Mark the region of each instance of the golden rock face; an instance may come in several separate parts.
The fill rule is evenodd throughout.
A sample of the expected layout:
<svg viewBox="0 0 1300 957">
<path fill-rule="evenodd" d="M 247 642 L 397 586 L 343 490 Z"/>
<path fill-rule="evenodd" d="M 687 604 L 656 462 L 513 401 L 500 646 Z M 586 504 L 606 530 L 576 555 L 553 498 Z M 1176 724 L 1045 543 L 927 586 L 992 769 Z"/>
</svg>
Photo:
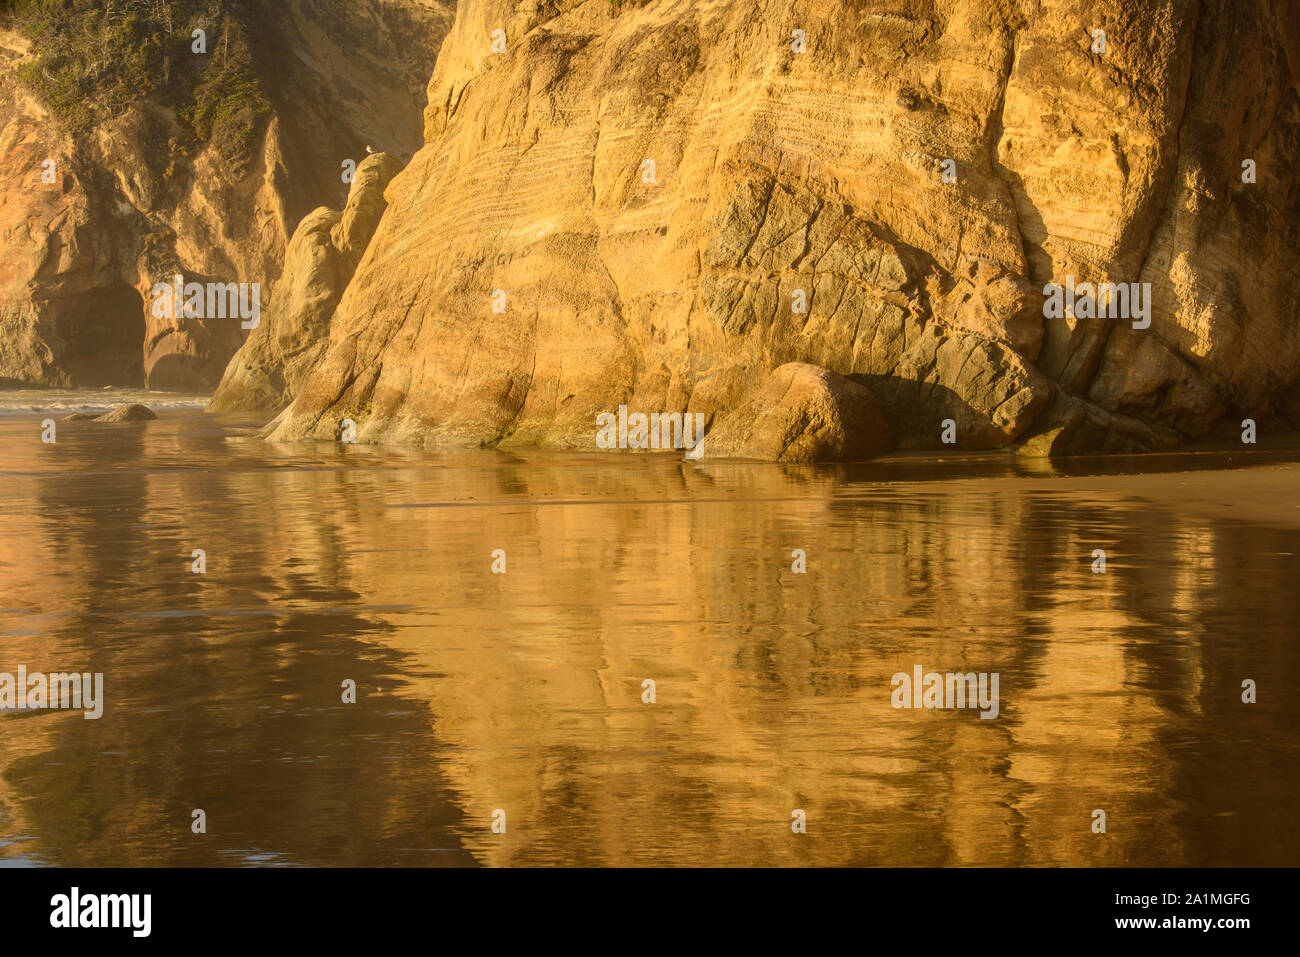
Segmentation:
<svg viewBox="0 0 1300 957">
<path fill-rule="evenodd" d="M 369 3 L 327 9 L 293 0 L 268 12 L 255 53 L 273 108 L 247 163 L 233 169 L 217 144 L 180 149 L 173 104 L 146 95 L 84 134 L 70 134 L 18 80 L 31 44 L 13 29 L 0 36 L 0 148 L 11 177 L 0 204 L 0 381 L 37 385 L 147 384 L 155 388 L 213 388 L 243 340 L 216 407 L 285 409 L 271 433 L 280 438 L 330 435 L 344 416 L 357 422 L 361 440 L 592 447 L 595 417 L 621 406 L 706 416 L 718 447 L 741 444 L 727 422 L 760 400 L 779 366 L 806 363 L 871 389 L 900 448 L 937 447 L 949 419 L 960 447 L 1100 451 L 1173 446 L 1243 417 L 1300 425 L 1300 339 L 1294 144 L 1300 136 L 1300 13 L 1284 3 L 1266 10 L 1218 0 L 924 2 L 912 0 L 796 4 L 464 1 L 455 8 L 411 1 L 406 30 L 370 31 Z M 260 282 L 272 329 L 247 337 L 229 320 L 162 320 L 149 309 L 150 288 L 178 273 L 202 283 Z M 420 142 L 419 85 L 430 69 L 421 150 L 335 243 L 326 209 L 344 206 L 339 160 L 363 160 L 368 143 L 405 163 Z M 1045 315 L 1045 288 L 1063 282 L 1141 286 L 1151 324 L 1138 329 L 1123 316 Z M 796 433 L 780 447 L 820 448 Z"/>
<path fill-rule="evenodd" d="M 1300 360 L 1291 269 L 1298 239 L 1285 223 L 1296 202 L 1284 144 L 1300 130 L 1300 108 L 1291 66 L 1297 26 L 1225 4 L 1040 2 L 1029 17 L 1016 4 L 832 3 L 759 9 L 748 3 L 516 5 L 475 0 L 462 3 L 430 84 L 424 147 L 389 187 L 390 206 L 333 320 L 330 343 L 274 431 L 276 437 L 324 436 L 344 414 L 356 418 L 363 439 L 590 446 L 594 416 L 620 405 L 723 416 L 754 398 L 776 366 L 800 361 L 857 379 L 875 392 L 902 447 L 938 446 L 941 420 L 954 419 L 962 448 L 988 448 L 1062 429 L 1077 448 L 1167 445 L 1208 431 L 1226 412 L 1291 412 Z M 1043 319 L 1044 285 L 1068 275 L 1083 283 L 1149 283 L 1152 325 L 1137 331 L 1123 317 Z M 1241 182 L 1247 157 L 1262 171 L 1254 183 Z"/>
<path fill-rule="evenodd" d="M 331 318 L 385 207 L 384 190 L 402 164 L 387 153 L 375 153 L 358 165 L 343 212 L 322 207 L 302 219 L 286 249 L 284 271 L 269 313 L 245 341 L 228 366 L 208 407 L 209 411 L 280 410 L 297 394 L 304 376 L 325 343 Z"/>
</svg>

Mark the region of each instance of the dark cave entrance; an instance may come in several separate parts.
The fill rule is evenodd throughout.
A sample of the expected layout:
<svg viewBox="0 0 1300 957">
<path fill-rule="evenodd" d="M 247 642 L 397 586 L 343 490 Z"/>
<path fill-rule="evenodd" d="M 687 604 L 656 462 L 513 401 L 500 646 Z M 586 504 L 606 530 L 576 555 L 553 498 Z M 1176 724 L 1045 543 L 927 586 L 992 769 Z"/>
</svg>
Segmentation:
<svg viewBox="0 0 1300 957">
<path fill-rule="evenodd" d="M 67 347 L 63 364 L 74 387 L 94 387 L 113 386 L 144 387 L 143 353 L 145 334 L 145 306 L 139 292 L 122 280 L 81 297 L 70 309 L 62 327 Z"/>
</svg>

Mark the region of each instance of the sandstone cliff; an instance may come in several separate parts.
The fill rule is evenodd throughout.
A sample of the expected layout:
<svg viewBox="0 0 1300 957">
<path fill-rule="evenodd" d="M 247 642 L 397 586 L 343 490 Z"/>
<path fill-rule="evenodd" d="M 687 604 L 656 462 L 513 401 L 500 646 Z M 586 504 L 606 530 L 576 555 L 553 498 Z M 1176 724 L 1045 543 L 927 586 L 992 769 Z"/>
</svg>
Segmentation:
<svg viewBox="0 0 1300 957">
<path fill-rule="evenodd" d="M 208 407 L 208 411 L 262 410 L 279 411 L 296 395 L 305 376 L 328 339 L 329 322 L 385 208 L 384 189 L 400 168 L 399 161 L 381 152 L 367 158 L 357 169 L 343 213 L 322 206 L 302 220 L 288 245 L 279 291 L 261 324 L 253 330 L 230 363 Z"/>
<path fill-rule="evenodd" d="M 328 341 L 297 397 L 269 430 L 275 438 L 331 437 L 344 416 L 357 420 L 360 440 L 591 445 L 596 415 L 617 408 L 701 412 L 718 424 L 769 388 L 771 371 L 791 361 L 819 366 L 871 388 L 903 447 L 938 446 L 943 420 L 954 419 L 958 448 L 999 447 L 1031 438 L 1049 452 L 1165 446 L 1206 434 L 1226 417 L 1283 415 L 1300 426 L 1296 259 L 1300 202 L 1292 159 L 1300 134 L 1300 16 L 1289 3 L 1218 0 L 869 0 L 865 2 L 517 2 L 465 0 L 442 50 L 428 92 L 424 146 L 388 189 L 389 207 L 331 322 Z M 1139 331 L 1125 318 L 1044 318 L 1044 284 L 1074 282 L 1151 283 L 1151 327 Z M 1243 183 L 1244 160 L 1254 160 L 1258 181 Z"/>
<path fill-rule="evenodd" d="M 263 307 L 271 300 L 290 236 L 302 218 L 322 203 L 339 205 L 347 194 L 342 162 L 364 160 L 367 145 L 407 158 L 419 145 L 423 88 L 451 16 L 443 0 L 363 0 L 346 4 L 293 0 L 267 4 L 236 0 L 129 0 L 109 5 L 82 2 L 61 6 L 41 1 L 0 10 L 0 166 L 10 174 L 0 192 L 0 384 L 61 386 L 134 385 L 191 390 L 214 387 L 245 334 L 236 318 L 159 318 L 150 308 L 153 287 L 179 273 L 189 282 L 260 283 Z M 191 35 L 204 29 L 206 52 L 194 52 Z"/>
</svg>

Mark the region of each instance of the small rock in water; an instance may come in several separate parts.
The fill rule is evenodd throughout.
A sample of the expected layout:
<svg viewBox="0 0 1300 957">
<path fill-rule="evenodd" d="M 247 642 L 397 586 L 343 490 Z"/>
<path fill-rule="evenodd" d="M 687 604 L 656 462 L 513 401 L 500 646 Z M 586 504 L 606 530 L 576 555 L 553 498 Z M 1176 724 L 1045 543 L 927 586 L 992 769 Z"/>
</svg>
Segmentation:
<svg viewBox="0 0 1300 957">
<path fill-rule="evenodd" d="M 94 420 L 98 417 L 96 413 L 77 412 L 64 417 L 63 421 L 83 421 Z"/>
<path fill-rule="evenodd" d="M 104 423 L 132 421 L 144 421 L 157 419 L 157 415 L 145 406 L 138 404 L 127 404 L 101 416 L 96 417 L 93 421 Z"/>
</svg>

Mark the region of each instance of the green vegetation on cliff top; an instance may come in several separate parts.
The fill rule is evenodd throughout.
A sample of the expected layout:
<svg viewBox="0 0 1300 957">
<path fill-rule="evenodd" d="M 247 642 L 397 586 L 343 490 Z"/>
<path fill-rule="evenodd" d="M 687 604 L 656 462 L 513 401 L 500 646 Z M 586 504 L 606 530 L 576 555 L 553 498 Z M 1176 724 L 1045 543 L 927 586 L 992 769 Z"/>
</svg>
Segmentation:
<svg viewBox="0 0 1300 957">
<path fill-rule="evenodd" d="M 174 109 L 179 122 L 201 142 L 214 142 L 229 159 L 237 162 L 247 158 L 263 120 L 271 110 L 253 65 L 246 6 L 243 0 L 0 0 L 0 15 L 31 42 L 33 59 L 20 66 L 20 76 L 75 133 L 82 133 L 104 118 L 117 115 L 135 100 L 146 96 Z M 207 53 L 194 53 L 192 33 L 197 29 L 205 30 Z"/>
</svg>

